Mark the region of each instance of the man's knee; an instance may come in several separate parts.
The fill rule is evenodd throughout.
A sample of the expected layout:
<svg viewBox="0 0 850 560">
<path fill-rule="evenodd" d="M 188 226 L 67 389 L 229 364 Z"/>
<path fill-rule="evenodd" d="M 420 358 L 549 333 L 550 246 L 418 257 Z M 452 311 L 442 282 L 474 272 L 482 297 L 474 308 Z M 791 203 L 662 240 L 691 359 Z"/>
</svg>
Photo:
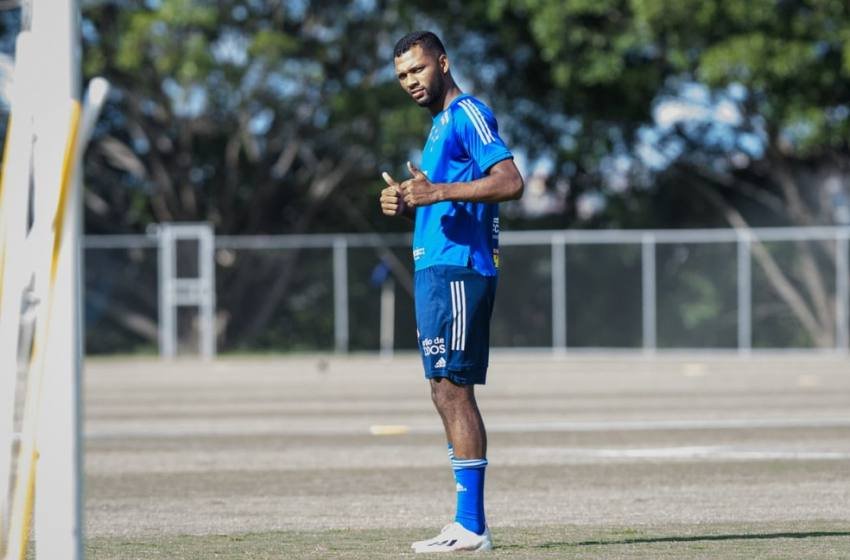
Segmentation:
<svg viewBox="0 0 850 560">
<path fill-rule="evenodd" d="M 431 398 L 438 410 L 444 411 L 458 407 L 468 406 L 474 402 L 474 397 L 472 391 L 474 386 L 468 386 L 458 385 L 445 378 L 431 379 Z"/>
</svg>

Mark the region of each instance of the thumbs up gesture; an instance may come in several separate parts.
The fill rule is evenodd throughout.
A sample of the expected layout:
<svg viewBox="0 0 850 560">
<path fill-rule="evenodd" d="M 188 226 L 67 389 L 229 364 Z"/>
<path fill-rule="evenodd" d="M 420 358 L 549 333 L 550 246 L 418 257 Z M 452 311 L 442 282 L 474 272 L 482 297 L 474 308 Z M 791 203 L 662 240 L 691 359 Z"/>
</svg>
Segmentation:
<svg viewBox="0 0 850 560">
<path fill-rule="evenodd" d="M 380 197 L 380 203 L 383 214 L 389 216 L 395 216 L 402 215 L 406 207 L 401 195 L 401 187 L 387 172 L 383 172 L 382 177 L 387 185 L 381 192 Z"/>
<path fill-rule="evenodd" d="M 407 165 L 411 178 L 403 182 L 400 186 L 404 202 L 411 208 L 415 208 L 421 206 L 426 206 L 434 203 L 440 201 L 441 190 L 435 184 L 431 183 L 425 174 L 417 167 L 412 163 L 408 161 Z"/>
</svg>

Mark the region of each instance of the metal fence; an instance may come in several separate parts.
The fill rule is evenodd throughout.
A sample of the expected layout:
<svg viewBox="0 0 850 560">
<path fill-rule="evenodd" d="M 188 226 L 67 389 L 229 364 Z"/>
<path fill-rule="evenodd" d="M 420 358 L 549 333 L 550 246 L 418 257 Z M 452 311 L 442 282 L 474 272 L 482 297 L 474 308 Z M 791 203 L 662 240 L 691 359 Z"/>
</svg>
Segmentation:
<svg viewBox="0 0 850 560">
<path fill-rule="evenodd" d="M 501 237 L 501 272 L 491 335 L 493 347 L 550 349 L 559 353 L 582 349 L 642 349 L 646 351 L 677 349 L 736 349 L 743 353 L 757 350 L 806 349 L 847 352 L 848 344 L 848 227 L 740 229 L 736 230 L 637 230 L 504 232 Z M 206 257 L 189 238 L 171 252 L 175 267 L 162 265 L 164 227 L 147 236 L 89 236 L 85 239 L 87 352 L 91 353 L 159 352 L 169 345 L 163 337 L 163 296 L 180 289 L 170 284 L 204 269 L 214 272 L 214 314 L 203 311 L 203 306 L 174 303 L 175 315 L 167 322 L 178 340 L 175 353 L 202 347 L 205 324 L 222 352 L 329 351 L 390 351 L 416 348 L 408 235 L 217 236 Z M 195 253 L 210 264 L 186 264 Z"/>
</svg>

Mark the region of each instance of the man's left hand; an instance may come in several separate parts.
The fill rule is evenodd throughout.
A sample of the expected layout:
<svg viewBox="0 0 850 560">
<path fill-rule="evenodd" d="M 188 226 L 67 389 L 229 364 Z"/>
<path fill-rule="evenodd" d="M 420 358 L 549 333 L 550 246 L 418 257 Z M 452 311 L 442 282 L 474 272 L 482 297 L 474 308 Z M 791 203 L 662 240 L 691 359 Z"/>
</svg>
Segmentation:
<svg viewBox="0 0 850 560">
<path fill-rule="evenodd" d="M 404 201 L 406 205 L 412 208 L 429 205 L 441 201 L 441 189 L 431 182 L 424 173 L 408 160 L 407 164 L 411 177 L 400 185 Z"/>
</svg>

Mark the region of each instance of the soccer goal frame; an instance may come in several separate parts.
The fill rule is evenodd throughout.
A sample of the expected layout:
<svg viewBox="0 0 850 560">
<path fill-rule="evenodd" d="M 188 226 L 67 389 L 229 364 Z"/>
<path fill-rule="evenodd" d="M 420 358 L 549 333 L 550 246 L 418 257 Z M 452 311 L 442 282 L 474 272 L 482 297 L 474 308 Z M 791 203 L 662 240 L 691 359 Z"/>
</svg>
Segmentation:
<svg viewBox="0 0 850 560">
<path fill-rule="evenodd" d="M 36 559 L 79 560 L 84 557 L 81 422 L 82 417 L 81 232 L 81 158 L 108 90 L 105 80 L 92 80 L 85 104 L 81 103 L 79 0 L 22 0 L 23 27 L 16 40 L 16 56 L 10 114 L 0 184 L 0 556 L 6 560 L 22 560 L 26 557 L 34 522 Z M 16 410 L 21 428 L 16 431 Z M 23 406 L 15 399 L 23 394 Z M 13 444 L 18 450 L 12 458 Z"/>
</svg>

